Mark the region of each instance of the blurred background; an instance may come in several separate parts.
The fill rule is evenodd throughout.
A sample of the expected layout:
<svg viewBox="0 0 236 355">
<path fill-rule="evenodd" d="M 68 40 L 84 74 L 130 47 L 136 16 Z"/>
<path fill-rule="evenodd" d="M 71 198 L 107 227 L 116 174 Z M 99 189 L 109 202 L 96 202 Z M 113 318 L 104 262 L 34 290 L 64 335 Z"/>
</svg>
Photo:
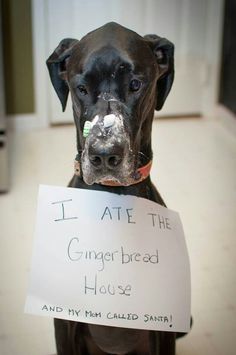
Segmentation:
<svg viewBox="0 0 236 355">
<path fill-rule="evenodd" d="M 52 319 L 30 316 L 23 313 L 29 275 L 38 184 L 42 183 L 66 186 L 73 173 L 73 162 L 76 151 L 75 131 L 70 101 L 64 114 L 49 80 L 45 62 L 62 38 L 70 37 L 79 39 L 88 32 L 110 21 L 115 21 L 143 35 L 153 33 L 167 38 L 175 44 L 175 82 L 162 111 L 155 113 L 153 132 L 154 165 L 152 172 L 152 179 L 169 207 L 180 213 L 185 230 L 192 270 L 192 309 L 194 325 L 190 334 L 177 342 L 177 355 L 233 355 L 236 351 L 236 280 L 235 273 L 236 251 L 235 231 L 236 201 L 236 41 L 236 0 L 231 0 L 11 0 L 0 0 L 1 9 L 0 16 L 1 35 L 0 40 L 0 246 L 0 267 L 1 273 L 0 296 L 0 355 L 46 355 L 55 354 Z"/>
</svg>

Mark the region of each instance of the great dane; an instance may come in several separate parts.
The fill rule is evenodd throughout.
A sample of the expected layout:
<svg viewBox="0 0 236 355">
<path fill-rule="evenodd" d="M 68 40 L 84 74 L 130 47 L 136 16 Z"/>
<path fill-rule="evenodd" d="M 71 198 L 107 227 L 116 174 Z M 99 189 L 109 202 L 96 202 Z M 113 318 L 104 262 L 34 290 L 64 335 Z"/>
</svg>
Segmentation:
<svg viewBox="0 0 236 355">
<path fill-rule="evenodd" d="M 160 110 L 172 86 L 174 75 L 174 47 L 171 42 L 156 35 L 148 35 L 143 37 L 132 31 L 116 23 L 109 23 L 84 36 L 81 40 L 67 38 L 62 40 L 48 59 L 47 64 L 53 86 L 61 102 L 63 111 L 65 109 L 69 92 L 72 98 L 73 112 L 77 135 L 77 154 L 75 164 L 75 173 L 69 184 L 70 187 L 95 190 L 101 190 L 119 194 L 139 196 L 156 202 L 165 205 L 163 200 L 151 181 L 149 174 L 152 160 L 151 133 L 154 110 Z M 58 355 L 141 354 L 175 355 L 175 332 L 159 332 L 94 325 L 55 319 L 55 331 L 57 351 Z"/>
</svg>

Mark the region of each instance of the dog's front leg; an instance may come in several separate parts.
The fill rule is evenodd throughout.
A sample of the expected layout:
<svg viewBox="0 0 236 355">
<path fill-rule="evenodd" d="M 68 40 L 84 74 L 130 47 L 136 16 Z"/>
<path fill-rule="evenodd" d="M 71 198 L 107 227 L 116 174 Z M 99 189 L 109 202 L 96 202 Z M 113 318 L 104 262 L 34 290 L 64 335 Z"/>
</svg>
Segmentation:
<svg viewBox="0 0 236 355">
<path fill-rule="evenodd" d="M 83 330 L 81 324 L 77 322 L 70 321 L 58 319 L 54 319 L 55 336 L 56 342 L 57 355 L 88 355 L 88 353 L 83 334 Z"/>
<path fill-rule="evenodd" d="M 175 347 L 176 333 L 172 332 L 165 332 L 151 331 L 150 334 L 150 354 L 153 355 L 175 355 Z"/>
<path fill-rule="evenodd" d="M 161 340 L 160 355 L 175 355 L 175 351 L 176 345 L 175 347 L 176 341 L 176 333 L 172 332 L 161 332 Z"/>
</svg>

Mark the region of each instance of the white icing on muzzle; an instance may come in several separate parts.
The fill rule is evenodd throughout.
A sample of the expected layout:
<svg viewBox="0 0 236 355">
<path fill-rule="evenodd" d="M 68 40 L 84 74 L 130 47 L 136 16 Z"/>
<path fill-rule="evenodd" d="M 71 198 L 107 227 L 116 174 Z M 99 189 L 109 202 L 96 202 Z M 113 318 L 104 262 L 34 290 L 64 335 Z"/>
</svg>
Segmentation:
<svg viewBox="0 0 236 355">
<path fill-rule="evenodd" d="M 107 180 L 117 181 L 125 184 L 133 169 L 133 156 L 130 147 L 130 138 L 124 127 L 124 117 L 120 114 L 112 113 L 103 117 L 98 115 L 96 115 L 92 121 L 86 121 L 84 127 L 83 131 L 85 139 L 84 149 L 82 155 L 81 164 L 84 181 L 88 184 L 98 183 Z M 98 162 L 96 165 L 95 158 Z M 114 164 L 109 164 L 110 161 Z"/>
<path fill-rule="evenodd" d="M 97 124 L 98 120 L 99 122 L 100 127 L 101 128 L 109 128 L 113 126 L 117 121 L 117 119 L 120 119 L 118 115 L 117 117 L 115 114 L 110 114 L 105 116 L 99 121 L 99 116 L 97 114 L 92 121 L 86 121 L 83 128 L 83 137 L 87 138 L 87 137 L 89 134 L 92 127 Z"/>
<path fill-rule="evenodd" d="M 104 122 L 104 128 L 109 128 L 113 126 L 115 122 L 116 118 L 117 117 L 113 114 L 108 114 L 110 115 L 106 115 L 103 120 Z"/>
</svg>

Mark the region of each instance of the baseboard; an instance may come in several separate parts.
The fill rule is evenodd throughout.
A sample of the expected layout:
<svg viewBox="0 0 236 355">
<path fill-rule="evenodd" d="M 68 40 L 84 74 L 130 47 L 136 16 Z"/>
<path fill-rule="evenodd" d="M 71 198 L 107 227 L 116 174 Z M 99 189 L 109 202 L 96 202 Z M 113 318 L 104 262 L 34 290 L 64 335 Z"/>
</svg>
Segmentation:
<svg viewBox="0 0 236 355">
<path fill-rule="evenodd" d="M 38 119 L 37 114 L 19 114 L 17 115 L 7 115 L 6 117 L 7 125 L 7 129 L 13 131 L 19 132 L 36 130 L 38 129 L 45 128 L 45 123 Z M 211 115 L 206 118 L 212 119 L 217 121 L 228 130 L 232 132 L 232 133 L 236 135 L 236 116 L 229 110 L 225 107 L 221 105 L 217 105 L 214 111 Z M 159 117 L 156 112 L 155 113 L 154 118 Z M 183 115 L 179 117 L 184 117 Z"/>
<path fill-rule="evenodd" d="M 17 114 L 15 115 L 7 115 L 6 117 L 7 125 L 7 129 L 11 131 L 21 132 L 26 131 L 30 131 L 35 130 L 41 128 L 43 128 L 42 123 L 38 118 L 36 114 Z"/>
<path fill-rule="evenodd" d="M 236 136 L 236 115 L 231 111 L 224 106 L 222 105 L 217 105 L 217 106 L 214 113 L 214 119 L 219 122 L 222 126 Z"/>
</svg>

